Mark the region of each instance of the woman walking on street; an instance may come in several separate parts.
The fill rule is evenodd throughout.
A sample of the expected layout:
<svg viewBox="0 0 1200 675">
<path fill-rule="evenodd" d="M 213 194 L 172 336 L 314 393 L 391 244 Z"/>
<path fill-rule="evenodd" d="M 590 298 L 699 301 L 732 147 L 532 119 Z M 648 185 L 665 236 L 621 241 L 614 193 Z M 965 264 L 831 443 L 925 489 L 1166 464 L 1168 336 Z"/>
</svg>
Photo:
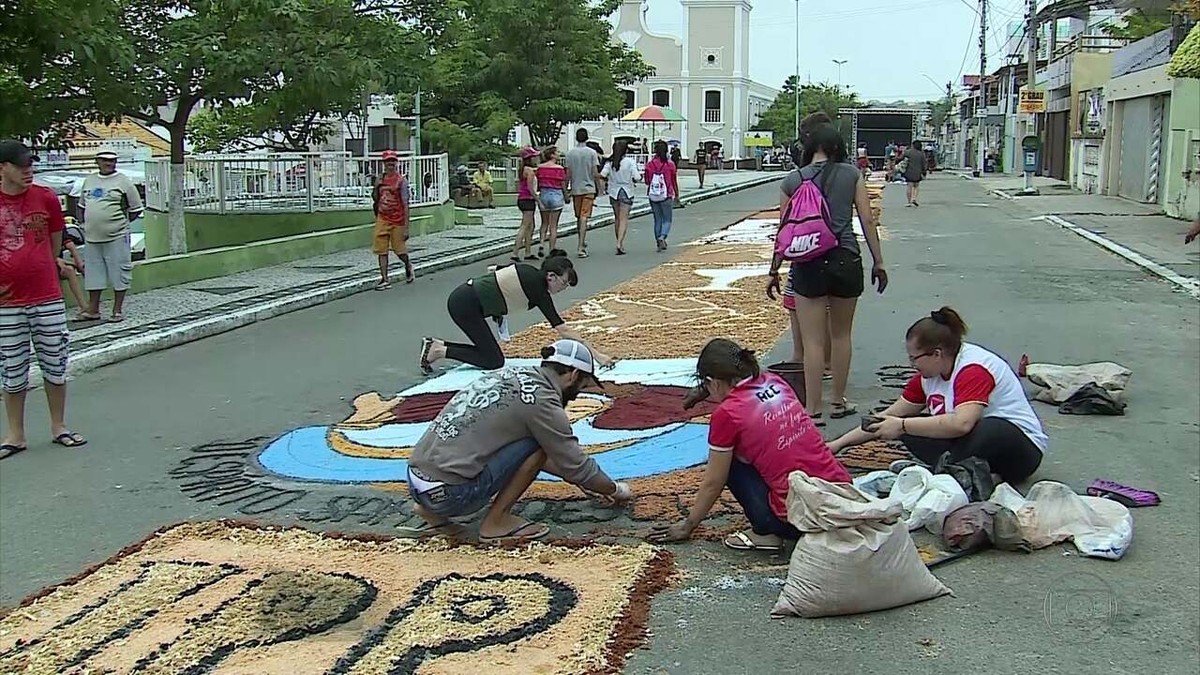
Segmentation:
<svg viewBox="0 0 1200 675">
<path fill-rule="evenodd" d="M 672 212 L 674 200 L 678 198 L 679 192 L 676 165 L 668 158 L 668 147 L 665 141 L 659 140 L 654 143 L 654 156 L 646 165 L 644 175 L 654 223 L 654 231 L 658 251 L 665 251 L 667 247 L 667 240 L 672 223 Z"/>
<path fill-rule="evenodd" d="M 518 178 L 519 182 L 517 197 L 517 205 L 521 215 L 521 221 L 519 230 L 515 240 L 513 252 L 511 258 L 512 262 L 520 262 L 520 248 L 524 248 L 525 260 L 536 260 L 541 254 L 539 246 L 539 256 L 532 255 L 531 251 L 534 222 L 534 214 L 537 209 L 537 197 L 538 187 L 536 173 L 535 159 L 539 154 L 534 148 L 527 146 L 520 152 L 521 162 Z"/>
<path fill-rule="evenodd" d="M 865 183 L 855 167 L 847 163 L 845 140 L 833 125 L 821 125 L 814 130 L 806 144 L 800 168 L 784 180 L 783 191 L 789 201 L 804 181 L 814 181 L 827 202 L 831 230 L 838 240 L 838 246 L 816 260 L 792 263 L 796 313 L 804 348 L 806 406 L 818 424 L 822 425 L 822 379 L 826 341 L 832 336 L 833 403 L 830 416 L 835 419 L 855 414 L 856 408 L 845 397 L 852 347 L 851 337 L 857 300 L 864 290 L 862 257 L 852 223 L 856 207 L 873 260 L 871 278 L 880 294 L 886 289 L 887 281 L 876 224 L 873 219 Z M 779 290 L 779 269 L 783 261 L 777 253 L 772 263 L 768 293 Z M 781 218 L 788 205 L 785 201 L 781 206 Z"/>
<path fill-rule="evenodd" d="M 563 190 L 566 180 L 566 168 L 559 163 L 559 151 L 557 147 L 551 146 L 541 152 L 542 163 L 536 168 L 536 174 L 542 221 L 541 236 L 539 242 L 538 254 L 541 258 L 543 242 L 548 242 L 551 256 L 560 253 L 566 254 L 557 248 L 558 226 L 562 211 L 565 205 L 565 199 Z"/>
<path fill-rule="evenodd" d="M 616 255 L 625 255 L 624 243 L 629 221 L 630 212 L 633 202 L 634 186 L 637 176 L 636 162 L 627 155 L 627 143 L 623 141 L 616 141 L 613 146 L 613 153 L 601 174 L 607 185 L 607 191 L 614 214 L 614 232 L 616 239 Z"/>
</svg>

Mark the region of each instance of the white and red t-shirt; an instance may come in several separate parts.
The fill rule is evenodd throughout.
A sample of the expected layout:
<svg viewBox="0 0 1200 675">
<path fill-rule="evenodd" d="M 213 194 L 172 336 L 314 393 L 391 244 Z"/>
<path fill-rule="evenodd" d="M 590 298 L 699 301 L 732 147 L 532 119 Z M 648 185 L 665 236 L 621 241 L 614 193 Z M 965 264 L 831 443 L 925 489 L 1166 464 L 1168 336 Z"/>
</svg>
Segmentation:
<svg viewBox="0 0 1200 675">
<path fill-rule="evenodd" d="M 33 185 L 20 195 L 0 194 L 0 307 L 28 307 L 60 299 L 62 295 L 56 260 L 58 253 L 51 244 L 51 235 L 64 230 L 65 224 L 60 203 L 53 191 L 43 186 Z"/>
<path fill-rule="evenodd" d="M 787 515 L 788 475 L 798 470 L 831 482 L 850 482 L 851 478 L 846 470 L 834 457 L 805 409 L 787 383 L 777 375 L 765 373 L 758 377 L 745 380 L 738 384 L 710 415 L 709 444 L 713 451 L 734 452 L 734 460 L 751 464 L 762 477 L 770 490 L 769 501 L 772 511 L 784 521 Z"/>
<path fill-rule="evenodd" d="M 902 395 L 907 402 L 924 405 L 931 416 L 952 413 L 957 406 L 967 403 L 979 403 L 984 405 L 983 416 L 1003 419 L 1017 426 L 1044 454 L 1048 446 L 1048 439 L 1015 373 L 1004 359 L 988 350 L 970 343 L 963 342 L 949 380 L 940 377 L 923 378 L 917 373 L 907 383 Z"/>
</svg>

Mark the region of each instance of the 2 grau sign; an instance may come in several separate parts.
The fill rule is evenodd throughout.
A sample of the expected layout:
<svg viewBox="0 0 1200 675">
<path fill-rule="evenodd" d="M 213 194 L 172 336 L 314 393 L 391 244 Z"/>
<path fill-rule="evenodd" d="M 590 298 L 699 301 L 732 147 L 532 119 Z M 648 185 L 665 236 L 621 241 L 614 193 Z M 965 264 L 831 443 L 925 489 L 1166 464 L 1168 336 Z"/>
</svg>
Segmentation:
<svg viewBox="0 0 1200 675">
<path fill-rule="evenodd" d="M 1022 87 L 1019 92 L 1018 112 L 1022 114 L 1040 114 L 1046 112 L 1046 93 L 1044 90 L 1034 89 L 1027 87 Z"/>
</svg>

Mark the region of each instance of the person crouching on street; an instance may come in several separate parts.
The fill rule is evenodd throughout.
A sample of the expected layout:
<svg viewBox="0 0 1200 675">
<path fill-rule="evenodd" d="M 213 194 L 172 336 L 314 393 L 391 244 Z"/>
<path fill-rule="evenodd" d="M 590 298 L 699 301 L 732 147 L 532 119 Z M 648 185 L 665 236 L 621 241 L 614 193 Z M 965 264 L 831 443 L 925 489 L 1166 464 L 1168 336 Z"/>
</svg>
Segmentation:
<svg viewBox="0 0 1200 675">
<path fill-rule="evenodd" d="M 508 368 L 481 376 L 455 395 L 445 406 L 415 446 L 408 464 L 408 481 L 416 512 L 436 530 L 452 531 L 458 527 L 449 519 L 472 515 L 491 504 L 479 527 L 481 542 L 536 540 L 550 532 L 546 525 L 523 520 L 510 512 L 541 471 L 556 475 L 611 504 L 625 504 L 633 496 L 627 484 L 613 481 L 580 446 L 572 431 L 566 407 L 589 382 L 599 386 L 592 352 L 582 343 L 564 338 L 543 349 L 540 366 Z"/>
<path fill-rule="evenodd" d="M 415 272 L 409 257 L 407 242 L 409 235 L 409 211 L 411 191 L 406 175 L 398 171 L 398 153 L 388 150 L 382 153 L 384 173 L 374 188 L 372 196 L 375 219 L 373 242 L 373 253 L 378 257 L 380 280 L 375 289 L 381 291 L 390 288 L 389 273 L 389 248 L 404 263 L 406 271 L 406 283 L 412 283 L 415 279 Z"/>
<path fill-rule="evenodd" d="M 798 539 L 800 533 L 787 520 L 788 475 L 795 470 L 831 482 L 851 482 L 851 477 L 830 451 L 809 415 L 789 385 L 778 375 L 762 372 L 753 352 L 730 340 L 717 337 L 702 348 L 696 370 L 703 392 L 687 396 L 685 408 L 705 399 L 704 393 L 719 405 L 710 415 L 708 461 L 694 505 L 685 519 L 674 524 L 654 526 L 647 538 L 654 543 L 685 541 L 704 520 L 726 486 L 743 509 L 752 529 L 730 535 L 724 542 L 727 547 L 738 550 L 779 551 L 786 540 Z"/>
</svg>

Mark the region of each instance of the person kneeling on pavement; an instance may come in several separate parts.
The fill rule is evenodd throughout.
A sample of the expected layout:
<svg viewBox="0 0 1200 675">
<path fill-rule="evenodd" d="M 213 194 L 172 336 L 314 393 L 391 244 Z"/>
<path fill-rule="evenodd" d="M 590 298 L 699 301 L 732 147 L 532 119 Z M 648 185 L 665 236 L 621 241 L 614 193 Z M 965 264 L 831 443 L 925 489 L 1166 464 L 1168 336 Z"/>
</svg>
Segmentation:
<svg viewBox="0 0 1200 675">
<path fill-rule="evenodd" d="M 753 352 L 728 339 L 712 339 L 701 351 L 696 371 L 701 387 L 718 405 L 710 416 L 708 462 L 695 502 L 686 519 L 675 524 L 654 526 L 648 538 L 654 543 L 687 540 L 709 512 L 727 486 L 751 523 L 751 529 L 728 536 L 724 544 L 732 549 L 778 551 L 787 539 L 796 540 L 800 534 L 787 520 L 788 475 L 796 470 L 832 482 L 851 482 L 851 477 L 828 449 L 815 424 L 786 381 L 773 373 L 762 373 Z M 703 391 L 684 400 L 687 407 L 706 397 Z"/>
<path fill-rule="evenodd" d="M 950 307 L 944 307 L 915 322 L 905 334 L 909 361 L 917 370 L 897 400 L 864 428 L 856 428 L 829 444 L 835 453 L 874 439 L 899 439 L 920 462 L 933 468 L 947 451 L 951 464 L 972 456 L 982 459 L 1006 482 L 1019 483 L 1037 471 L 1049 442 L 1016 374 L 1003 358 L 980 346 L 962 341 L 968 330 L 960 315 Z M 899 459 L 890 469 L 896 473 L 914 462 Z"/>
<path fill-rule="evenodd" d="M 592 352 L 582 343 L 564 338 L 543 349 L 540 366 L 507 368 L 484 374 L 456 395 L 445 406 L 415 446 L 408 464 L 408 481 L 418 514 L 435 529 L 457 527 L 449 519 L 471 515 L 492 504 L 480 525 L 481 542 L 534 540 L 550 532 L 547 525 L 525 521 L 510 512 L 542 470 L 559 477 L 611 504 L 625 504 L 633 495 L 628 485 L 613 481 L 580 446 L 572 431 L 566 407 L 590 381 L 599 386 Z"/>
</svg>

